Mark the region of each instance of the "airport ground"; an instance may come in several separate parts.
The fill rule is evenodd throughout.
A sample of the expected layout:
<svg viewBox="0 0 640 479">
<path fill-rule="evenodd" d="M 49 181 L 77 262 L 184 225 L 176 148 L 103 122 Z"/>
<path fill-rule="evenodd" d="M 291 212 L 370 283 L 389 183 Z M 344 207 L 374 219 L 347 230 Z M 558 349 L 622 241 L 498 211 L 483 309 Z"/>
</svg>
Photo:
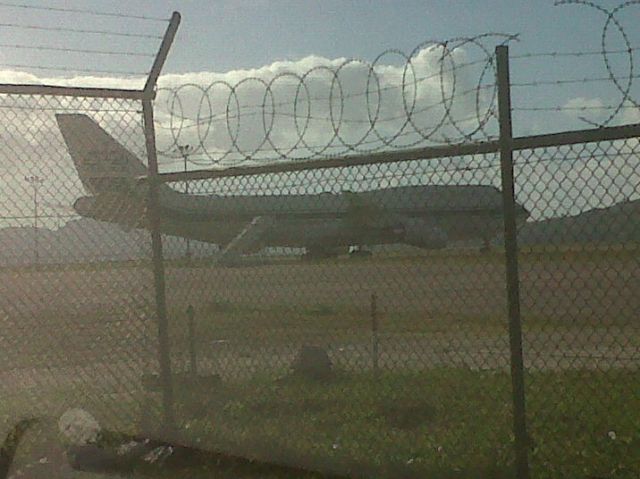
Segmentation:
<svg viewBox="0 0 640 479">
<path fill-rule="evenodd" d="M 413 257 L 384 256 L 304 262 L 287 259 L 230 267 L 178 262 L 167 264 L 167 289 L 173 364 L 176 370 L 189 369 L 187 305 L 194 305 L 197 360 L 200 373 L 220 373 L 224 386 L 210 395 L 187 390 L 178 395 L 180 421 L 189 426 L 190 436 L 210 446 L 274 456 L 277 449 L 286 461 L 304 457 L 341 469 L 350 464 L 417 478 L 429 471 L 446 478 L 446 471 L 502 471 L 511 458 L 509 352 L 504 267 L 501 254 L 465 251 Z M 637 477 L 640 421 L 640 323 L 640 288 L 637 278 L 639 254 L 634 248 L 614 251 L 531 251 L 523 253 L 520 261 L 524 351 L 528 404 L 532 436 L 532 462 L 539 477 L 584 477 L 583 471 L 614 477 Z M 48 413 L 75 403 L 94 409 L 110 424 L 129 428 L 139 419 L 142 397 L 140 375 L 157 368 L 156 324 L 153 319 L 153 274 L 148 264 L 43 268 L 36 270 L 5 269 L 0 274 L 3 366 L 1 371 L 5 419 L 22 412 Z M 329 384 L 283 381 L 298 350 L 305 343 L 326 348 L 338 374 Z M 375 294 L 377 333 L 372 326 L 371 296 Z M 193 417 L 194 398 L 205 416 Z M 377 336 L 379 356 L 373 357 L 373 342 Z"/>
</svg>

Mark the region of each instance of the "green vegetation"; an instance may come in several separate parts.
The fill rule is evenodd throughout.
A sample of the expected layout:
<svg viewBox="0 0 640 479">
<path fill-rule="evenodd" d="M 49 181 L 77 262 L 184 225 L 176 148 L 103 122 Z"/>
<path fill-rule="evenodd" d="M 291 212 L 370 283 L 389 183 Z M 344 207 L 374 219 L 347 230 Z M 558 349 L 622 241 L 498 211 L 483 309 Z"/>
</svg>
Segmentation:
<svg viewBox="0 0 640 479">
<path fill-rule="evenodd" d="M 367 375 L 338 375 L 334 380 L 324 383 L 288 378 L 278 380 L 258 379 L 240 383 L 225 383 L 218 391 L 181 391 L 179 395 L 180 413 L 186 433 L 191 441 L 201 446 L 270 461 L 278 461 L 331 471 L 371 473 L 371 477 L 460 478 L 509 477 L 513 454 L 512 450 L 510 380 L 508 374 L 500 372 L 477 372 L 449 368 L 407 375 L 384 374 L 377 378 Z M 531 460 L 535 478 L 582 478 L 590 476 L 613 478 L 638 478 L 640 468 L 640 373 L 625 371 L 570 371 L 530 373 L 527 378 L 530 433 L 532 439 Z"/>
<path fill-rule="evenodd" d="M 360 473 L 365 477 L 456 479 L 509 477 L 513 454 L 513 436 L 511 430 L 511 382 L 507 371 L 473 371 L 457 368 L 443 368 L 409 374 L 382 373 L 378 376 L 337 372 L 334 380 L 315 382 L 287 376 L 284 369 L 279 377 L 255 377 L 240 381 L 225 381 L 216 389 L 184 388 L 177 391 L 177 415 L 186 442 L 199 447 L 267 461 L 330 471 Z M 526 378 L 533 479 L 604 477 L 610 479 L 637 479 L 640 472 L 640 370 L 591 371 L 530 372 Z M 39 411 L 49 404 L 52 415 L 64 404 L 85 407 L 110 427 L 134 433 L 139 426 L 141 411 L 157 425 L 160 414 L 160 396 L 105 395 L 103 391 L 87 386 L 75 392 L 73 402 L 70 390 L 40 388 L 37 400 Z M 32 435 L 20 451 L 21 461 L 35 461 L 55 450 L 55 418 L 50 419 L 50 428 Z M 24 397 L 2 402 L 1 413 L 5 426 L 24 414 Z M 179 475 L 173 470 L 169 477 L 207 477 L 212 468 L 192 468 Z M 215 477 L 253 477 L 230 472 Z M 276 474 L 256 477 L 283 477 Z"/>
</svg>

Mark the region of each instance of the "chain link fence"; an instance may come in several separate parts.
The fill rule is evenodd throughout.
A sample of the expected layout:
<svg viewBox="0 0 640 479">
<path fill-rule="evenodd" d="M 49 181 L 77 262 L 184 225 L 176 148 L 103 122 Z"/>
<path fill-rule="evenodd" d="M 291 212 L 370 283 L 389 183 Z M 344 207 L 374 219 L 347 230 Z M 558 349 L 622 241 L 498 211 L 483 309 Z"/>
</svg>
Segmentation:
<svg viewBox="0 0 640 479">
<path fill-rule="evenodd" d="M 48 417 L 24 463 L 31 464 L 45 453 L 64 462 L 64 453 L 47 453 L 56 441 L 56 418 L 70 408 L 84 408 L 96 416 L 106 429 L 145 434 L 225 455 L 352 477 L 514 477 L 514 470 L 538 478 L 637 477 L 640 435 L 638 248 L 640 222 L 637 125 L 497 141 L 496 95 L 494 55 L 469 63 L 480 72 L 478 84 L 469 90 L 478 128 L 471 128 L 443 85 L 457 71 L 452 50 L 442 49 L 448 70 L 438 72 L 440 121 L 428 123 L 418 90 L 408 93 L 405 74 L 388 101 L 404 105 L 399 118 L 382 98 L 383 86 L 373 66 L 365 67 L 366 98 L 377 91 L 377 110 L 367 103 L 369 124 L 339 136 L 334 91 L 342 90 L 340 124 L 351 125 L 358 110 L 338 83 L 348 66 L 330 72 L 323 97 L 333 128 L 327 140 L 297 123 L 299 109 L 316 93 L 313 75 L 296 73 L 285 91 L 273 86 L 291 77 L 279 76 L 265 87 L 259 117 L 266 133 L 262 141 L 240 126 L 241 113 L 251 106 L 238 100 L 238 84 L 225 93 L 227 140 L 216 137 L 215 117 L 195 125 L 201 157 L 209 162 L 219 148 L 234 161 L 270 160 L 269 153 L 291 162 L 156 175 L 147 159 L 154 126 L 144 122 L 140 100 L 17 94 L 0 94 L 3 225 L 0 229 L 2 422 L 7 430 L 18 417 Z M 183 142 L 193 124 L 163 127 L 179 111 L 166 111 L 156 103 L 159 150 L 187 164 L 190 151 Z M 297 93 L 289 126 L 274 120 L 277 93 Z M 505 225 L 519 228 L 516 256 L 504 239 Z M 277 146 L 278 127 L 297 131 L 298 137 Z M 517 261 L 519 282 L 508 282 L 506 258 Z M 526 431 L 514 422 L 514 407 L 526 407 Z M 507 313 L 519 285 L 519 315 Z M 319 121 L 322 112 L 307 107 L 307 122 Z M 215 109 L 216 102 L 208 88 L 200 100 Z M 525 402 L 518 396 L 516 378 L 525 382 Z M 505 174 L 515 183 L 515 197 L 504 186 Z M 162 320 L 168 318 L 168 343 L 162 341 Z M 162 250 L 149 238 L 148 230 L 162 237 Z M 170 359 L 171 375 L 161 369 L 161 358 Z M 414 149 L 426 141 L 451 145 Z M 242 135 L 249 135 L 249 150 L 239 147 Z M 477 46 L 477 38 L 459 43 Z"/>
<path fill-rule="evenodd" d="M 413 245 L 381 245 L 366 249 L 336 248 L 332 251 L 286 247 L 263 249 L 249 256 L 233 258 L 229 252 L 166 265 L 168 305 L 176 334 L 189 331 L 187 307 L 195 309 L 195 345 L 199 375 L 219 374 L 222 383 L 194 408 L 203 418 L 186 416 L 191 433 L 216 447 L 268 460 L 284 461 L 315 469 L 395 477 L 457 470 L 461 473 L 507 474 L 510 464 L 510 419 L 509 346 L 504 313 L 506 305 L 503 262 L 498 251 L 485 250 L 482 237 L 468 239 L 469 231 L 487 230 L 488 239 L 501 232 L 501 195 L 493 185 L 499 182 L 499 164 L 494 154 L 474 158 L 488 167 L 473 173 L 459 173 L 450 168 L 459 158 L 365 167 L 206 180 L 189 189 L 231 202 L 242 201 L 243 214 L 251 216 L 259 206 L 272 205 L 278 216 L 267 233 L 275 242 L 318 241 L 322 247 L 336 231 L 349 230 L 356 235 L 381 231 L 423 239 L 443 228 L 459 238 L 460 248 L 425 250 Z M 189 339 L 183 335 L 172 343 L 173 365 L 186 372 L 191 369 Z M 432 211 L 433 221 L 426 226 L 399 213 L 383 218 L 393 204 L 404 211 Z M 221 230 L 242 231 L 228 220 L 220 220 Z M 477 441 L 468 442 L 469 432 L 479 435 Z M 250 205 L 246 194 L 259 201 Z"/>
<path fill-rule="evenodd" d="M 640 211 L 637 199 L 639 143 L 637 137 L 622 140 L 586 142 L 570 146 L 522 150 L 516 157 L 515 179 L 520 200 L 532 207 L 532 214 L 538 221 L 525 225 L 519 233 L 523 324 L 527 392 L 528 422 L 532 439 L 532 477 L 632 477 L 638 474 L 639 460 L 636 409 L 638 404 L 640 333 L 637 317 L 640 306 L 636 277 L 639 266 Z"/>
<path fill-rule="evenodd" d="M 0 388 L 3 430 L 10 429 L 20 418 L 31 417 L 45 418 L 31 438 L 22 466 L 47 468 L 36 460 L 46 457 L 55 463 L 63 460 L 60 450 L 52 451 L 58 441 L 56 419 L 69 408 L 85 408 L 92 411 L 106 427 L 131 431 L 139 427 L 140 414 L 146 407 L 140 394 L 143 374 L 157 371 L 157 340 L 155 335 L 153 281 L 150 267 L 148 235 L 132 230 L 127 232 L 79 215 L 72 207 L 93 187 L 80 181 L 77 171 L 83 165 L 74 165 L 68 151 L 75 142 L 100 161 L 101 139 L 67 132 L 66 139 L 60 132 L 66 118 L 82 115 L 92 118 L 130 151 L 141 157 L 145 156 L 143 127 L 137 102 L 128 100 L 32 95 L 0 95 L 2 183 L 0 314 L 2 318 Z M 118 212 L 125 216 L 134 214 L 133 223 L 143 222 L 140 209 L 132 213 L 120 207 Z M 35 468 L 21 473 L 38 474 Z"/>
</svg>

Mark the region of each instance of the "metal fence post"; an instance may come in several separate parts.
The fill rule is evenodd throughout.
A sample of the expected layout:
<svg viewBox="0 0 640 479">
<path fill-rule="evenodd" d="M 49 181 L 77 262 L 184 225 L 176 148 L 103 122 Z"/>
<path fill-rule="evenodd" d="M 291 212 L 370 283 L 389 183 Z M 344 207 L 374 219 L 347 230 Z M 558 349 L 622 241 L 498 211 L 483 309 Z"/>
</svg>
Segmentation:
<svg viewBox="0 0 640 479">
<path fill-rule="evenodd" d="M 377 310 L 377 297 L 375 293 L 371 293 L 371 316 L 372 338 L 372 364 L 374 376 L 377 379 L 379 375 L 379 328 Z"/>
<path fill-rule="evenodd" d="M 164 427 L 169 431 L 173 431 L 175 427 L 173 388 L 171 375 L 170 354 L 170 347 L 166 301 L 166 294 L 165 275 L 161 229 L 161 219 L 159 205 L 159 190 L 160 184 L 158 176 L 159 171 L 156 148 L 153 105 L 152 100 L 155 94 L 155 87 L 159 76 L 180 23 L 180 14 L 174 12 L 151 70 L 144 89 L 145 96 L 142 100 L 146 146 L 148 159 L 148 214 L 152 243 L 152 257 L 155 289 L 158 330 L 160 379 L 163 395 L 163 411 Z"/>
<path fill-rule="evenodd" d="M 529 479 L 528 452 L 529 443 L 526 420 L 524 380 L 524 369 L 520 307 L 517 234 L 514 183 L 513 154 L 513 138 L 512 134 L 509 56 L 508 47 L 504 45 L 496 47 L 497 67 L 498 98 L 500 133 L 499 141 L 503 200 L 504 232 L 504 243 L 505 251 L 510 347 L 510 359 L 513 401 L 513 426 L 515 438 L 516 472 L 518 479 Z"/>
<path fill-rule="evenodd" d="M 198 376 L 197 367 L 196 337 L 195 324 L 195 308 L 190 303 L 186 311 L 188 323 L 189 348 L 190 368 L 190 373 L 194 378 Z"/>
<path fill-rule="evenodd" d="M 155 135 L 153 123 L 153 113 L 151 101 L 143 99 L 143 105 L 145 132 L 149 165 L 148 170 L 149 179 L 148 188 L 148 214 L 152 245 L 152 263 L 153 267 L 157 318 L 160 377 L 160 381 L 163 393 L 163 414 L 165 425 L 168 429 L 172 429 L 175 423 L 173 409 L 173 391 L 171 375 L 169 336 L 168 329 L 168 319 L 166 303 L 166 292 L 162 237 L 160 227 L 160 214 L 158 202 L 157 160 L 155 149 Z"/>
</svg>

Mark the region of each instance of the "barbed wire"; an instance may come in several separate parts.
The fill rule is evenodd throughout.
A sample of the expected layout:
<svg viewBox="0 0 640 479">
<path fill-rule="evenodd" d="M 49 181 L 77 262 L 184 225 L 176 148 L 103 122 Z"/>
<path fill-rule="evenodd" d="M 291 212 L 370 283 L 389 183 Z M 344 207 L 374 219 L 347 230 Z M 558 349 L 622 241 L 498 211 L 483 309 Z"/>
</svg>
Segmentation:
<svg viewBox="0 0 640 479">
<path fill-rule="evenodd" d="M 608 77 L 596 77 L 592 78 L 586 77 L 581 78 L 558 79 L 550 80 L 535 80 L 524 82 L 515 82 L 511 83 L 511 87 L 532 87 L 560 85 L 572 85 L 579 84 L 598 83 L 609 82 L 612 80 Z M 632 80 L 640 78 L 640 74 L 628 76 L 618 76 L 617 80 Z M 630 97 L 629 97 L 624 100 L 630 100 Z"/>
<path fill-rule="evenodd" d="M 205 124 L 206 122 L 225 121 L 229 119 L 236 119 L 240 117 L 240 114 L 230 114 L 227 112 L 201 118 L 199 121 L 186 117 L 179 116 L 178 119 L 183 123 L 181 127 L 183 130 L 197 128 L 198 124 Z M 245 110 L 244 116 L 254 116 L 262 114 L 262 109 L 266 106 L 263 104 L 258 104 L 247 106 L 241 106 L 238 110 Z M 494 88 L 494 84 L 478 86 L 458 93 L 458 96 L 462 96 L 482 90 Z M 427 105 L 423 108 L 415 110 L 415 113 L 425 112 L 439 106 L 443 103 L 442 101 Z M 358 119 L 343 119 L 343 123 L 348 123 L 369 124 L 368 120 Z M 379 122 L 392 121 L 403 118 L 402 114 L 378 119 Z M 279 112 L 276 111 L 271 114 L 277 116 L 290 117 L 294 117 L 293 113 Z M 342 99 L 349 99 L 358 97 L 363 95 L 361 93 L 345 94 Z M 329 99 L 329 97 L 312 97 L 307 101 L 324 101 Z M 330 121 L 330 119 L 325 117 L 317 117 L 311 116 L 308 118 L 323 121 Z M 168 130 L 172 128 L 161 123 L 160 123 L 157 128 Z M 281 102 L 275 106 L 291 105 L 289 102 Z M 178 88 L 193 86 L 193 84 L 187 84 Z M 420 82 L 428 77 L 422 77 L 416 81 Z M 453 97 L 447 97 L 450 101 Z M 387 91 L 392 89 L 387 87 Z M 232 88 L 230 84 L 228 88 Z"/>
<path fill-rule="evenodd" d="M 0 7 L 34 10 L 49 11 L 55 12 L 83 14 L 87 15 L 107 17 L 131 19 L 148 21 L 163 22 L 169 22 L 169 18 L 164 18 L 140 15 L 134 15 L 121 13 L 100 11 L 98 10 L 84 9 L 64 7 L 40 6 L 11 2 L 0 2 Z"/>
<path fill-rule="evenodd" d="M 628 35 L 617 16 L 627 8 L 640 5 L 640 0 L 628 0 L 611 9 L 606 8 L 588 0 L 556 0 L 555 5 L 575 5 L 587 7 L 605 16 L 600 38 L 601 54 L 608 77 L 620 95 L 620 100 L 618 104 L 618 108 L 614 109 L 604 121 L 596 123 L 602 127 L 609 125 L 617 116 L 622 109 L 623 105 L 631 104 L 639 108 L 639 103 L 632 97 L 631 91 L 635 80 L 639 76 L 635 74 L 634 53 L 635 49 Z M 627 55 L 628 73 L 626 76 L 615 75 L 609 52 L 608 44 L 609 32 L 613 27 L 618 32 L 628 53 Z M 628 80 L 622 84 L 621 80 Z"/>
<path fill-rule="evenodd" d="M 563 106 L 525 107 L 513 107 L 512 111 L 552 111 L 556 112 L 569 111 L 585 111 L 594 110 L 609 111 L 621 108 L 617 105 L 586 105 L 584 106 Z M 175 163 L 184 163 L 184 157 L 180 155 L 165 151 L 160 153 L 161 157 L 168 161 L 163 161 L 164 165 Z M 345 153 L 345 149 L 343 145 L 337 144 L 326 146 L 326 158 L 331 158 Z M 213 162 L 207 159 L 195 159 L 190 157 L 186 160 L 190 164 L 201 166 L 209 166 L 220 163 L 220 161 Z M 209 149 L 208 153 L 213 154 L 224 155 L 229 150 L 221 149 Z M 263 152 L 269 152 L 274 151 L 268 147 L 264 147 L 254 150 L 254 153 Z M 475 115 L 458 118 L 458 121 L 467 121 L 475 119 Z M 225 121 L 224 113 L 215 118 L 210 116 L 210 120 Z M 381 147 L 379 140 L 372 139 L 362 143 L 367 144 L 375 143 Z M 398 137 L 405 137 L 415 133 L 411 131 L 405 131 Z M 483 139 L 489 141 L 496 140 L 498 136 L 492 135 Z M 634 105 L 624 105 L 622 109 L 637 109 Z M 185 129 L 192 128 L 196 128 L 197 124 L 193 124 L 183 127 Z M 379 120 L 382 121 L 398 119 L 400 117 L 392 117 Z M 320 121 L 330 122 L 329 118 L 316 118 Z M 439 104 L 424 107 L 425 111 L 433 108 Z M 326 145 L 319 144 L 311 146 L 314 148 L 321 148 Z M 159 125 L 159 129 L 169 129 L 169 127 L 163 125 Z M 491 109 L 491 115 L 496 118 L 496 111 Z M 235 162 L 240 161 L 247 158 L 236 157 Z M 353 122 L 358 123 L 365 121 L 363 120 L 353 120 Z M 287 116 L 290 114 L 284 113 L 279 114 L 283 116 Z M 350 123 L 346 119 L 343 123 Z M 583 122 L 587 120 L 580 118 Z M 475 90 L 468 90 L 469 93 Z M 431 123 L 431 127 L 436 126 Z M 254 115 L 259 114 L 254 112 Z"/>
<path fill-rule="evenodd" d="M 562 52 L 555 51 L 545 52 L 535 52 L 510 55 L 510 60 L 538 58 L 556 58 L 573 57 L 596 56 L 600 56 L 603 54 L 602 50 L 594 50 L 592 51 L 584 51 Z M 630 50 L 631 52 L 640 50 L 640 47 L 626 49 L 608 50 L 604 52 L 609 55 L 618 54 L 628 54 Z"/>
<path fill-rule="evenodd" d="M 83 73 L 96 73 L 118 75 L 139 76 L 146 77 L 147 72 L 141 71 L 125 71 L 104 69 L 84 68 L 79 68 L 60 66 L 55 67 L 25 64 L 0 63 L 0 67 L 5 68 L 31 69 L 45 71 L 53 71 Z"/>
<path fill-rule="evenodd" d="M 570 111 L 587 111 L 592 110 L 599 111 L 614 110 L 620 107 L 616 105 L 586 105 L 584 106 L 552 106 L 530 107 L 513 107 L 511 111 L 553 111 L 557 112 Z M 635 106 L 631 105 L 624 105 L 622 109 L 628 110 L 639 109 Z"/>
<path fill-rule="evenodd" d="M 143 39 L 161 40 L 164 36 L 139 31 L 126 31 L 111 29 L 78 28 L 74 25 L 69 26 L 62 24 L 49 25 L 13 22 L 2 22 L 0 26 L 9 29 L 70 33 L 76 34 Z M 126 70 L 115 68 L 90 68 L 83 65 L 76 66 L 58 62 L 55 66 L 35 62 L 31 63 L 10 61 L 0 64 L 0 68 L 6 69 L 26 71 L 66 72 L 75 74 L 108 75 L 116 77 L 147 76 L 149 71 L 131 70 Z M 129 50 L 85 48 L 81 46 L 52 45 L 15 43 L 7 42 L 0 44 L 0 48 L 9 49 L 31 51 L 74 53 L 95 56 L 107 56 L 123 58 L 153 58 L 155 53 Z M 135 20 L 168 23 L 171 19 L 142 15 L 136 15 L 118 12 L 111 12 L 94 9 L 32 5 L 20 2 L 8 2 L 0 1 L 0 8 L 7 8 L 56 12 L 62 13 L 68 16 L 72 14 L 115 18 L 125 20 Z"/>
<path fill-rule="evenodd" d="M 221 160 L 201 159 L 198 160 L 190 158 L 186 161 L 190 163 L 203 166 L 207 166 L 223 164 L 236 164 L 248 159 L 247 157 L 241 156 L 232 157 L 227 149 L 210 149 L 206 151 L 208 155 L 215 154 L 221 155 Z M 342 144 L 319 144 L 310 145 L 311 148 L 324 149 L 324 158 L 329 159 L 344 155 L 354 151 L 346 149 Z M 173 159 L 175 163 L 184 162 L 184 156 L 177 154 L 178 148 L 168 151 L 162 151 L 158 153 L 160 157 Z M 380 141 L 374 138 L 361 142 L 362 145 L 375 145 L 370 150 L 372 151 L 384 148 Z M 273 149 L 269 147 L 264 147 L 254 150 L 254 153 L 272 153 Z M 477 118 L 475 114 L 456 119 L 460 122 L 472 121 Z M 397 135 L 396 139 L 415 135 L 415 132 L 408 130 Z M 414 141 L 402 145 L 397 145 L 397 148 L 406 148 L 407 144 L 411 147 L 421 142 L 420 137 Z M 303 155 L 299 155 L 295 157 L 288 156 L 287 159 L 292 160 L 303 161 L 309 158 Z M 489 135 L 483 138 L 484 141 L 492 141 L 497 139 L 497 135 Z M 441 144 L 452 144 L 448 137 L 442 137 Z M 496 118 L 496 112 L 493 108 L 489 113 L 489 118 Z M 435 127 L 436 123 L 432 123 L 426 127 Z M 168 165 L 172 161 L 168 161 L 163 163 Z M 264 157 L 263 160 L 269 159 L 269 157 Z"/>
<path fill-rule="evenodd" d="M 479 36 L 439 42 L 424 42 L 408 54 L 398 50 L 387 50 L 370 62 L 353 59 L 319 65 L 303 72 L 296 70 L 276 74 L 245 77 L 235 83 L 217 80 L 207 85 L 188 84 L 160 90 L 157 95 L 165 101 L 158 109 L 159 129 L 169 133 L 160 149 L 164 156 L 182 144 L 194 146 L 192 154 L 199 156 L 198 164 L 266 160 L 302 160 L 329 157 L 333 154 L 360 154 L 432 144 L 454 144 L 495 138 L 495 105 L 496 97 L 494 49 L 496 43 L 507 43 L 518 38 L 514 35 L 491 33 Z M 631 94 L 634 81 L 640 76 L 634 69 L 633 54 L 640 48 L 633 46 L 618 17 L 625 8 L 640 4 L 640 0 L 628 1 L 609 11 L 584 0 L 562 0 L 555 4 L 577 4 L 592 7 L 605 14 L 599 50 L 536 52 L 513 55 L 518 59 L 602 56 L 607 75 L 578 78 L 537 79 L 512 82 L 514 89 L 598 83 L 611 83 L 620 95 L 616 103 L 576 106 L 570 104 L 513 108 L 522 112 L 547 111 L 606 112 L 606 119 L 600 123 L 580 117 L 576 119 L 598 127 L 607 126 L 623 111 L 640 107 Z M 611 48 L 608 37 L 613 28 L 623 40 L 623 48 Z M 614 55 L 622 56 L 626 71 L 615 74 L 612 59 Z M 403 64 L 398 67 L 383 64 L 391 56 L 400 58 Z M 388 77 L 390 70 L 397 76 L 393 80 Z M 472 110 L 475 114 L 472 122 L 468 115 Z"/>
<path fill-rule="evenodd" d="M 163 36 L 149 34 L 121 32 L 110 30 L 102 30 L 82 29 L 66 27 L 55 27 L 39 25 L 8 23 L 0 23 L 0 27 L 9 28 L 33 30 L 54 31 L 72 33 L 92 34 L 112 36 L 143 38 L 156 39 L 161 40 Z"/>
<path fill-rule="evenodd" d="M 70 52 L 75 53 L 82 53 L 102 55 L 111 55 L 137 57 L 154 57 L 154 53 L 149 53 L 129 51 L 113 51 L 89 49 L 82 49 L 67 47 L 56 47 L 40 45 L 8 44 L 0 43 L 0 48 L 40 51 L 58 51 L 68 53 Z"/>
<path fill-rule="evenodd" d="M 165 154 L 185 143 L 196 145 L 193 153 L 203 155 L 215 164 L 233 156 L 241 160 L 290 158 L 303 159 L 323 157 L 335 148 L 352 153 L 367 153 L 389 148 L 405 148 L 426 143 L 456 143 L 490 137 L 488 124 L 494 117 L 493 106 L 496 94 L 493 48 L 495 43 L 506 43 L 518 37 L 510 34 L 491 33 L 468 38 L 423 42 L 407 54 L 399 50 L 386 50 L 371 62 L 355 59 L 315 66 L 303 72 L 288 71 L 276 74 L 267 79 L 256 76 L 244 78 L 234 84 L 220 80 L 205 85 L 189 84 L 161 90 L 159 94 L 166 101 L 157 103 L 157 119 L 169 130 L 171 138 L 160 150 Z M 394 67 L 383 63 L 389 56 L 400 57 L 402 65 Z M 220 130 L 224 131 L 225 148 L 220 147 Z M 285 132 L 280 124 L 284 119 L 290 121 Z M 261 98 L 261 102 L 245 102 L 247 96 L 251 98 Z M 285 95 L 289 101 L 276 101 L 280 95 Z M 410 142 L 398 140 L 415 135 Z M 250 130 L 249 146 L 244 141 Z M 215 126 L 217 122 L 224 124 L 220 129 Z M 474 121 L 468 121 L 470 110 Z M 362 86 L 353 88 L 352 81 Z M 480 57 L 468 60 L 474 54 Z"/>
<path fill-rule="evenodd" d="M 512 82 L 510 86 L 519 87 L 532 87 L 554 85 L 606 82 L 611 81 L 607 76 L 597 78 L 584 78 L 552 80 L 534 80 L 527 82 Z M 196 128 L 198 124 L 204 124 L 208 122 L 221 121 L 238 118 L 239 114 L 230 115 L 226 112 L 194 119 L 177 115 L 171 115 L 182 122 L 180 128 L 184 130 Z M 265 104 L 239 106 L 239 111 L 247 111 L 244 116 L 259 115 Z M 541 108 L 543 110 L 570 109 L 617 109 L 618 105 L 613 106 L 591 107 L 572 107 L 568 108 L 557 106 Z M 198 89 L 203 88 L 196 84 L 185 84 L 175 89 L 159 88 L 159 95 L 167 91 L 175 96 L 176 90 L 185 89 L 191 87 Z M 493 88 L 493 85 L 483 85 L 478 87 L 462 91 L 457 95 L 465 95 L 479 90 Z M 350 99 L 365 95 L 365 93 L 344 94 L 343 99 Z M 367 120 L 349 119 L 344 119 L 343 123 L 368 123 Z M 416 79 L 416 83 L 420 83 L 437 75 L 428 75 Z M 436 107 L 443 102 L 433 104 L 416 112 L 422 112 Z M 223 85 L 230 90 L 234 87 L 230 84 L 219 80 L 216 84 Z M 328 100 L 330 97 L 314 97 L 306 100 L 321 101 Z M 398 116 L 379 119 L 380 122 L 394 120 L 401 117 Z M 274 116 L 293 116 L 292 114 L 277 112 L 273 112 Z M 168 130 L 173 128 L 160 123 L 157 128 Z M 275 106 L 283 106 L 290 105 L 290 102 L 275 103 Z M 480 62 L 471 62 L 461 65 L 461 67 L 478 64 Z M 388 91 L 398 87 L 383 87 L 380 91 Z M 555 53 L 541 53 L 533 55 L 548 55 L 555 56 Z M 622 109 L 635 108 L 635 106 L 623 105 Z M 329 118 L 310 118 L 329 121 Z M 521 111 L 529 108 L 513 108 Z M 570 55 L 577 55 L 577 53 L 570 53 Z M 524 58 L 526 54 L 519 57 Z M 618 77 L 623 79 L 626 77 Z"/>
<path fill-rule="evenodd" d="M 26 62 L 24 58 L 7 58 L 6 62 L 0 64 L 0 68 L 7 70 L 26 71 L 64 72 L 79 74 L 120 77 L 139 76 L 145 78 L 149 75 L 147 70 L 139 70 L 139 58 L 154 58 L 156 53 L 132 48 L 87 48 L 87 36 L 161 40 L 164 36 L 137 29 L 127 31 L 122 28 L 94 28 L 90 23 L 84 24 L 77 22 L 75 18 L 67 18 L 74 14 L 78 14 L 125 19 L 168 22 L 170 20 L 138 15 L 130 15 L 126 13 L 100 11 L 96 9 L 89 9 L 62 7 L 36 6 L 18 2 L 0 2 L 0 7 L 60 12 L 64 14 L 66 22 L 60 22 L 44 24 L 40 22 L 28 23 L 13 21 L 0 23 L 0 27 L 29 31 L 60 32 L 62 39 L 57 45 L 49 43 L 30 44 L 30 42 L 3 42 L 0 47 L 7 50 L 42 52 L 61 52 L 68 56 L 72 54 L 81 54 L 85 57 L 110 57 L 122 60 L 132 60 L 131 65 L 135 65 L 132 69 L 113 67 L 107 64 L 94 68 L 87 64 L 67 61 L 60 54 L 54 65 L 35 61 Z M 72 43 L 69 39 L 70 35 L 62 34 L 80 34 Z"/>
<path fill-rule="evenodd" d="M 158 88 L 158 95 L 165 93 L 177 98 L 171 98 L 179 102 L 178 91 L 191 87 L 201 91 L 207 89 L 200 85 L 193 83 L 187 83 L 174 88 Z M 443 73 L 448 73 L 453 70 L 450 68 L 444 68 L 438 72 L 413 79 L 416 84 L 422 83 L 428 80 L 437 78 Z M 264 103 L 256 103 L 258 104 L 240 105 L 238 109 L 240 111 L 248 110 L 246 111 L 260 112 L 264 107 Z M 216 115 L 206 116 L 199 118 L 202 124 L 208 121 L 228 117 L 224 112 Z M 366 96 L 367 92 L 352 92 L 343 95 L 342 99 L 351 99 Z M 457 65 L 458 70 L 484 63 L 485 60 L 467 62 Z M 307 97 L 307 101 L 311 100 L 316 101 L 327 101 L 332 99 L 328 96 Z M 214 86 L 218 84 L 232 90 L 234 86 L 230 83 L 221 80 L 215 82 Z M 379 92 L 384 92 L 393 90 L 398 88 L 397 84 L 379 88 Z M 193 123 L 192 127 L 196 125 L 197 121 L 187 117 L 182 117 L 175 115 L 178 119 Z M 274 102 L 275 107 L 291 105 L 291 101 Z M 283 73 L 284 76 L 294 76 L 294 74 L 287 73 Z M 389 50 L 389 52 L 396 52 L 396 50 Z M 234 115 L 229 118 L 236 118 Z M 295 75 L 299 79 L 299 75 Z M 211 83 L 207 88 L 211 87 Z M 404 53 L 399 53 L 404 56 Z M 257 77 L 250 77 L 254 79 Z"/>
</svg>

